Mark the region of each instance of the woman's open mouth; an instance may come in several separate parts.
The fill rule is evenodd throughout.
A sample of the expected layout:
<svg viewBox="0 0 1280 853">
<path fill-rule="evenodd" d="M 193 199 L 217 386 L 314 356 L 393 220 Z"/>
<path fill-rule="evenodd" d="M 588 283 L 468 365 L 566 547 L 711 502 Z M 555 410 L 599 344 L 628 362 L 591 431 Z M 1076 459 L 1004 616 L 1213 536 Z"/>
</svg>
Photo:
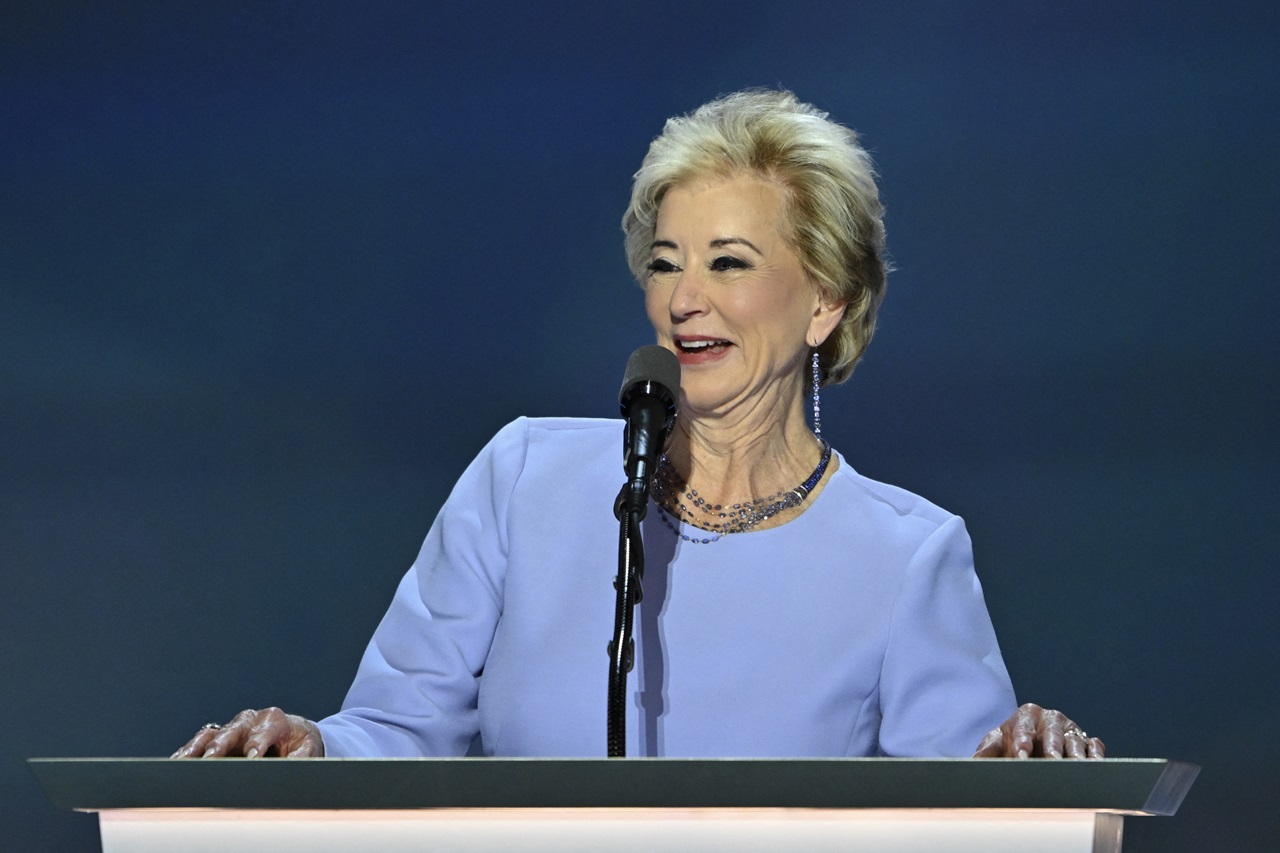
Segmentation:
<svg viewBox="0 0 1280 853">
<path fill-rule="evenodd" d="M 706 338 L 681 338 L 674 341 L 679 362 L 683 365 L 691 365 L 704 363 L 716 360 L 723 356 L 733 345 L 730 341 L 722 339 Z"/>
</svg>

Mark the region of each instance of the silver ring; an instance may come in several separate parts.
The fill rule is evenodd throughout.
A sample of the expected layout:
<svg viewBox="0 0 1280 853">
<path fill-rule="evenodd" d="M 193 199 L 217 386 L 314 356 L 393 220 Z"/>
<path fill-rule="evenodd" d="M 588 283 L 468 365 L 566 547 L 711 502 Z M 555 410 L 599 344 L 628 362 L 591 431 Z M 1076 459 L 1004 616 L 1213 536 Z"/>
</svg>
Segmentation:
<svg viewBox="0 0 1280 853">
<path fill-rule="evenodd" d="M 221 729 L 223 727 L 217 723 L 207 723 L 201 727 L 200 731 L 216 731 Z"/>
<path fill-rule="evenodd" d="M 1073 727 L 1064 731 L 1064 736 L 1076 736 L 1083 740 L 1088 740 L 1088 736 L 1084 731 L 1077 727 Z"/>
</svg>

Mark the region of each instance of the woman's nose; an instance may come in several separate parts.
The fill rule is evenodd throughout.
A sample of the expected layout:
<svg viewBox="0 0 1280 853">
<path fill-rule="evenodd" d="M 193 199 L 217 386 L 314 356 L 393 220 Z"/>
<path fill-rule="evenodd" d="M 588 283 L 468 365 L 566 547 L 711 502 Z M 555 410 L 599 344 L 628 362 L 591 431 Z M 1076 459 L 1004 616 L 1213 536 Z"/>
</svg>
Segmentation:
<svg viewBox="0 0 1280 853">
<path fill-rule="evenodd" d="M 697 269 L 686 269 L 681 271 L 671 294 L 670 309 L 673 318 L 680 319 L 704 313 L 708 310 L 705 283 Z"/>
</svg>

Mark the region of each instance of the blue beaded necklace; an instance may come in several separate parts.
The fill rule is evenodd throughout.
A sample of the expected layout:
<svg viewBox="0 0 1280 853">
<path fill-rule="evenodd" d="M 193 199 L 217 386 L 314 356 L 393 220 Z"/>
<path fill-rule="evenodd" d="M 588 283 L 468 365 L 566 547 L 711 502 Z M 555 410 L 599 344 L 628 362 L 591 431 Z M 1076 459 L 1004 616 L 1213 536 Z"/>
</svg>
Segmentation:
<svg viewBox="0 0 1280 853">
<path fill-rule="evenodd" d="M 767 498 L 755 499 L 729 505 L 710 504 L 695 490 L 689 490 L 664 453 L 654 481 L 652 493 L 661 519 L 668 528 L 683 540 L 692 544 L 710 544 L 729 534 L 749 531 L 764 521 L 803 502 L 823 477 L 831 457 L 832 448 L 826 440 L 818 437 L 822 451 L 817 467 L 805 481 L 795 488 L 781 491 Z M 681 531 L 673 517 L 677 517 L 680 522 L 710 535 L 702 537 L 689 535 Z"/>
</svg>

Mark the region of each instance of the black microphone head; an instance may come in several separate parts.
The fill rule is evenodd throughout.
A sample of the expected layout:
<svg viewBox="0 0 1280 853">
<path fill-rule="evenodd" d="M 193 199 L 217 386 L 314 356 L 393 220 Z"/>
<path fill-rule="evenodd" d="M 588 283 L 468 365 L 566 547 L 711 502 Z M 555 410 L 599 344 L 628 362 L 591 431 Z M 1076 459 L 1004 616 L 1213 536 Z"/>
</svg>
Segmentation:
<svg viewBox="0 0 1280 853">
<path fill-rule="evenodd" d="M 675 354 L 662 346 L 650 345 L 635 350 L 628 360 L 619 396 L 622 412 L 626 415 L 629 402 L 638 393 L 643 392 L 663 397 L 667 406 L 673 410 L 679 395 L 680 381 L 680 366 Z"/>
</svg>

